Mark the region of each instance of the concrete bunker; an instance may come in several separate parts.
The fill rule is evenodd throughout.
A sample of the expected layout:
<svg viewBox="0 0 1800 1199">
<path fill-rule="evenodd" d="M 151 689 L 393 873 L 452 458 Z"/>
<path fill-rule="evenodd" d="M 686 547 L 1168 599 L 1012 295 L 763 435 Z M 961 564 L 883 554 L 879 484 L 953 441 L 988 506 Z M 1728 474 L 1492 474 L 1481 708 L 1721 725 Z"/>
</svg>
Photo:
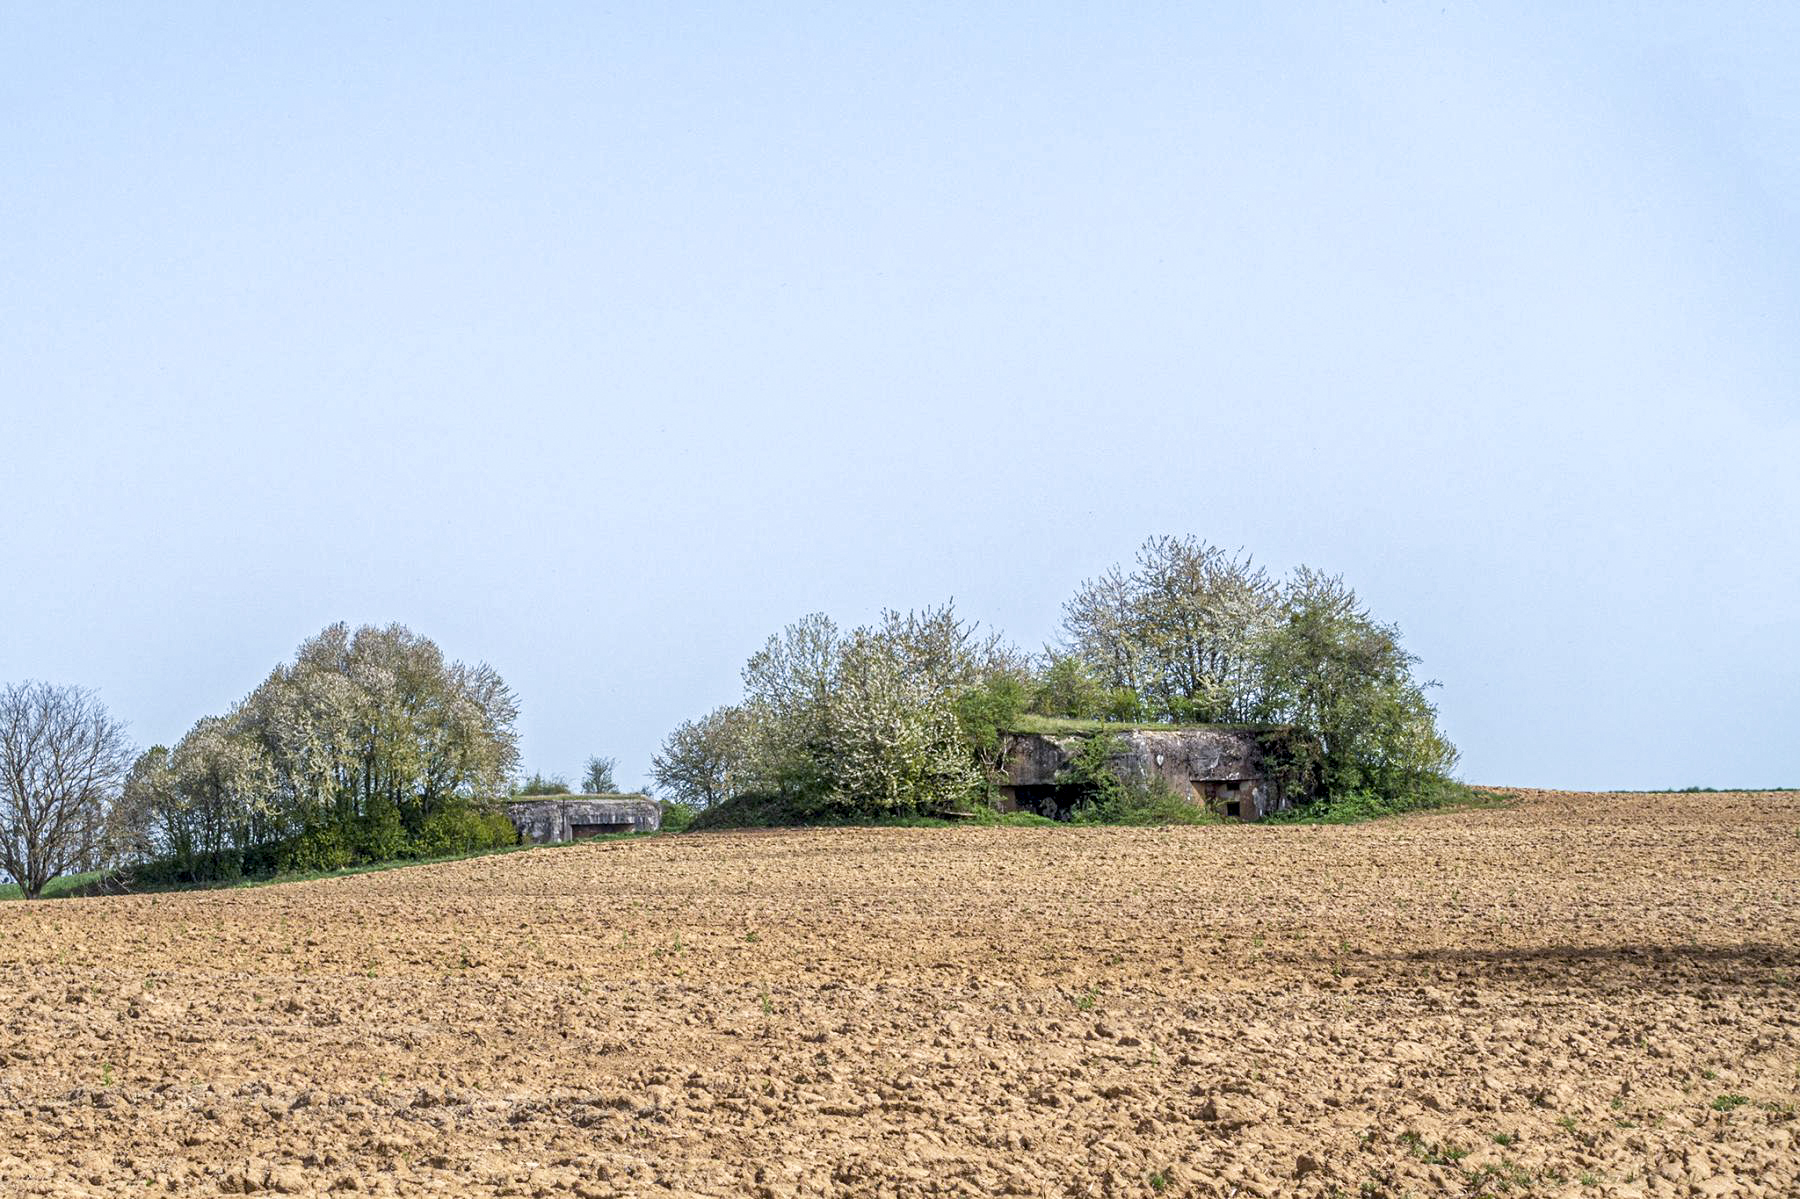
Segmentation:
<svg viewBox="0 0 1800 1199">
<path fill-rule="evenodd" d="M 520 841 L 543 844 L 582 840 L 619 833 L 656 831 L 660 826 L 660 806 L 643 795 L 573 795 L 544 797 L 515 800 L 507 805 L 507 811 L 518 832 Z"/>
<path fill-rule="evenodd" d="M 1002 809 L 1030 811 L 1065 820 L 1085 796 L 1081 787 L 1068 781 L 1067 769 L 1087 738 L 1103 734 L 1117 737 L 1121 750 L 1109 757 L 1109 766 L 1125 783 L 1142 783 L 1158 776 L 1178 795 L 1224 818 L 1253 821 L 1290 806 L 1291 800 L 1276 782 L 1268 729 L 1121 726 L 1065 733 L 1007 733 L 1003 740 L 1003 779 L 996 784 Z"/>
</svg>

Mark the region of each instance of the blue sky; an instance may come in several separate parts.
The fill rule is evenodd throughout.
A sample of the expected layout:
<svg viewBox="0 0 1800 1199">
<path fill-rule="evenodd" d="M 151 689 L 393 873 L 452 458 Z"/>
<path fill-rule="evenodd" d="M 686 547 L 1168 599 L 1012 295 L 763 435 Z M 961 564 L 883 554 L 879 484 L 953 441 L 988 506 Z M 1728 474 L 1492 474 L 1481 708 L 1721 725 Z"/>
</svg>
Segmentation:
<svg viewBox="0 0 1800 1199">
<path fill-rule="evenodd" d="M 736 697 L 739 665 L 772 630 L 813 609 L 849 622 L 946 599 L 1031 647 L 1054 637 L 1063 598 L 1154 532 L 1194 533 L 1282 570 L 1302 562 L 1344 573 L 1421 656 L 1470 780 L 1560 787 L 1800 784 L 1800 7 L 1351 3 L 1311 6 L 1189 6 L 7 5 L 0 25 L 0 676 L 92 685 L 142 742 L 167 741 L 241 696 L 326 622 L 402 622 L 500 670 L 521 695 L 527 766 L 570 775 L 602 751 L 634 782 L 673 723 Z"/>
</svg>

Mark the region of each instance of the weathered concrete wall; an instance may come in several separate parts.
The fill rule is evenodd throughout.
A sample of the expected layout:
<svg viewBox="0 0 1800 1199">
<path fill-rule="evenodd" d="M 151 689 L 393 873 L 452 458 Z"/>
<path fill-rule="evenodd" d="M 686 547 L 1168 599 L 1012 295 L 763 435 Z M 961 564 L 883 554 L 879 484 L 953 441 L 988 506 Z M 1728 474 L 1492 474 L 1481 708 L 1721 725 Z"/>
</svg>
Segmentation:
<svg viewBox="0 0 1800 1199">
<path fill-rule="evenodd" d="M 1231 804 L 1237 805 L 1235 815 L 1251 821 L 1288 805 L 1269 777 L 1257 732 L 1247 730 L 1134 728 L 1115 730 L 1125 750 L 1109 759 L 1114 771 L 1127 781 L 1142 781 L 1159 774 L 1178 793 L 1225 815 Z M 1052 787 L 1090 734 L 1050 734 L 1016 733 L 1006 735 L 1003 794 L 1022 795 L 1021 789 Z"/>
<path fill-rule="evenodd" d="M 536 798 L 508 803 L 508 814 L 519 831 L 522 840 L 538 843 L 572 841 L 580 830 L 653 832 L 660 828 L 660 807 L 656 802 L 641 796 L 569 796 Z"/>
</svg>

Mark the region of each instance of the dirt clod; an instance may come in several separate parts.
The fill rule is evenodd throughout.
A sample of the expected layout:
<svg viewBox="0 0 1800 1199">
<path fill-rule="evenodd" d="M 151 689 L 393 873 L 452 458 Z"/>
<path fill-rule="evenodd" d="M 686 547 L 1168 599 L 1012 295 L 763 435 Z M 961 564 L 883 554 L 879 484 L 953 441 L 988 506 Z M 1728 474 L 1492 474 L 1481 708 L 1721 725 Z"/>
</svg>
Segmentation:
<svg viewBox="0 0 1800 1199">
<path fill-rule="evenodd" d="M 926 1194 L 1648 1196 L 1800 1193 L 1800 795 L 1592 795 L 1522 792 L 1512 808 L 1429 814 L 1359 826 L 865 830 L 695 835 L 563 848 L 288 886 L 0 906 L 0 971 L 13 998 L 0 1008 L 0 1194 L 26 1196 L 244 1193 L 517 1196 Z"/>
</svg>

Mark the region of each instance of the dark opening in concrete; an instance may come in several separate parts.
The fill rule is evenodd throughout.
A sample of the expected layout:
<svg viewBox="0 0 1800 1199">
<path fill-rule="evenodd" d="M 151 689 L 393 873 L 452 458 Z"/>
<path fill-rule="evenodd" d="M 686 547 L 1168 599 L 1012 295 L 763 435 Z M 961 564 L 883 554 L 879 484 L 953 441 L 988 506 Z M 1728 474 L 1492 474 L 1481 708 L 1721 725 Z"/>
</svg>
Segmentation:
<svg viewBox="0 0 1800 1199">
<path fill-rule="evenodd" d="M 590 824 L 574 823 L 570 825 L 572 839 L 579 840 L 604 835 L 632 832 L 635 827 L 629 821 L 620 823 L 608 823 Z"/>
<path fill-rule="evenodd" d="M 1089 789 L 1078 785 L 1056 784 L 1030 784 L 1002 789 L 1009 793 L 1018 810 L 1030 812 L 1060 820 L 1068 819 L 1073 809 L 1090 795 Z"/>
</svg>

